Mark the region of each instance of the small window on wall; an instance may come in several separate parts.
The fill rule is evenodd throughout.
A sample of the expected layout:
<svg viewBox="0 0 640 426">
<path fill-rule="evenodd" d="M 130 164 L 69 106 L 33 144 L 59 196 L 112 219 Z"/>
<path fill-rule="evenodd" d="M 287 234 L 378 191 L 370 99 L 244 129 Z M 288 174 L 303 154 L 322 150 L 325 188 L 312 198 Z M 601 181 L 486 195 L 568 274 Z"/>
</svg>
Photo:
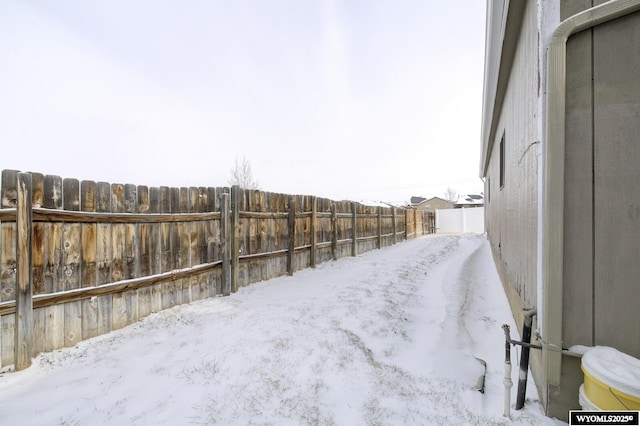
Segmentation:
<svg viewBox="0 0 640 426">
<path fill-rule="evenodd" d="M 501 190 L 504 186 L 505 182 L 505 137 L 504 132 L 500 142 L 500 172 L 499 176 L 500 186 Z"/>
</svg>

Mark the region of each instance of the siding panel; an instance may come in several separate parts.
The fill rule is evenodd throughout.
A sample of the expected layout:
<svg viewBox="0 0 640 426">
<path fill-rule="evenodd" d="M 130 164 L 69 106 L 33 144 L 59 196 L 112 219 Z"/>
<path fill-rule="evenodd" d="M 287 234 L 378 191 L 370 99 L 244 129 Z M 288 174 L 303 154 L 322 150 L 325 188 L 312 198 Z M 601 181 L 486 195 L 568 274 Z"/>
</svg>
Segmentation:
<svg viewBox="0 0 640 426">
<path fill-rule="evenodd" d="M 612 346 L 635 357 L 640 357 L 640 327 L 636 319 L 630 321 L 630 314 L 638 311 L 640 266 L 640 193 L 637 186 L 640 181 L 640 119 L 640 13 L 636 13 L 594 28 L 594 78 L 595 200 L 595 340 L 594 344 Z"/>
<path fill-rule="evenodd" d="M 593 147 L 592 124 L 592 101 L 593 97 L 592 78 L 592 30 L 587 30 L 570 38 L 567 48 L 566 145 L 565 174 L 564 269 L 563 322 L 563 339 L 566 347 L 577 344 L 592 345 L 593 301 L 593 214 L 592 153 Z"/>
</svg>

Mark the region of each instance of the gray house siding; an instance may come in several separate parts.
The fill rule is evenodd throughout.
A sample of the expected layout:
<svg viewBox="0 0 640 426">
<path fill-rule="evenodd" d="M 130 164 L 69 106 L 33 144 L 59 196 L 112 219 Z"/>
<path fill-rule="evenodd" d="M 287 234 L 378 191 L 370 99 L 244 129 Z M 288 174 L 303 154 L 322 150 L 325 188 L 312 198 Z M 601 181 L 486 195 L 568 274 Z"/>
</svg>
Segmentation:
<svg viewBox="0 0 640 426">
<path fill-rule="evenodd" d="M 564 282 L 565 281 L 563 334 L 564 346 L 569 347 L 576 344 L 612 346 L 633 356 L 640 357 L 640 322 L 637 318 L 637 302 L 640 298 L 640 190 L 640 62 L 640 11 L 575 35 L 568 41 L 566 149 Z M 635 313 L 635 321 L 628 320 Z"/>
<path fill-rule="evenodd" d="M 640 13 L 629 15 L 573 35 L 567 42 L 567 64 L 564 241 L 563 278 L 563 318 L 562 325 L 563 349 L 570 349 L 573 345 L 610 346 L 640 359 L 640 320 L 636 304 L 640 297 L 640 239 L 640 223 L 636 206 L 640 206 L 640 193 L 637 189 L 640 182 L 640 46 Z M 568 408 L 578 408 L 577 392 L 582 379 L 579 360 L 567 355 L 563 357 L 561 383 L 547 408 L 548 413 L 561 418 Z M 572 14 L 591 6 L 589 2 L 565 2 L 562 12 Z"/>
<path fill-rule="evenodd" d="M 485 193 L 490 194 L 490 199 L 485 201 L 486 217 L 486 229 L 494 254 L 502 264 L 510 287 L 517 293 L 525 307 L 536 307 L 536 257 L 531 255 L 537 251 L 537 163 L 539 139 L 536 116 L 539 92 L 537 31 L 535 2 L 527 2 L 509 79 L 497 124 L 485 180 Z M 500 143 L 504 142 L 504 186 L 500 185 Z M 525 121 L 522 117 L 530 117 Z"/>
<path fill-rule="evenodd" d="M 527 1 L 523 9 L 518 33 L 505 36 L 517 39 L 507 83 L 502 96 L 500 109 L 494 112 L 495 127 L 490 151 L 485 154 L 487 158 L 485 186 L 485 226 L 498 270 L 518 328 L 522 330 L 523 310 L 537 307 L 538 181 L 538 175 L 541 140 L 539 123 L 541 87 L 539 71 L 540 67 L 536 1 Z M 541 355 L 534 351 L 531 355 L 531 363 L 536 385 L 542 385 Z M 504 144 L 504 186 L 500 181 L 501 154 L 500 149 L 501 140 Z M 542 387 L 538 386 L 541 398 L 546 399 L 546 393 Z"/>
<path fill-rule="evenodd" d="M 595 186 L 594 190 L 595 206 L 595 299 L 597 304 L 594 308 L 594 344 L 613 346 L 640 359 L 640 316 L 637 311 L 640 298 L 640 200 L 640 84 L 640 11 L 631 15 L 599 27 L 594 37 L 595 75 L 594 94 Z"/>
<path fill-rule="evenodd" d="M 593 140 L 591 120 L 592 115 L 591 60 L 591 30 L 576 34 L 567 42 L 567 75 L 565 169 L 565 239 L 564 274 L 565 280 L 563 304 L 564 319 L 563 324 L 563 335 L 566 345 L 578 344 L 592 345 L 591 327 L 592 297 L 592 284 L 593 262 L 592 254 L 593 226 L 592 169 L 591 171 Z"/>
</svg>

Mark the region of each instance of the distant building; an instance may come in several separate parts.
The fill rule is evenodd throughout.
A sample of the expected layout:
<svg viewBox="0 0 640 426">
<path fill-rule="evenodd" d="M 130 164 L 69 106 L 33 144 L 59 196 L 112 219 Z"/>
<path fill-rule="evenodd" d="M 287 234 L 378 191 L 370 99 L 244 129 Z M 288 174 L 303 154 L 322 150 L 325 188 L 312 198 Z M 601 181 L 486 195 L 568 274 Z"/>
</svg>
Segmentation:
<svg viewBox="0 0 640 426">
<path fill-rule="evenodd" d="M 521 331 L 525 309 L 537 312 L 533 326 L 533 343 L 542 347 L 531 351 L 530 365 L 546 414 L 567 421 L 569 409 L 579 409 L 579 387 L 583 380 L 578 347 L 609 346 L 640 359 L 640 192 L 637 187 L 640 182 L 640 50 L 640 1 L 537 0 L 533 1 L 487 0 L 487 18 L 480 175 L 484 180 L 486 234 L 512 310 Z"/>
<path fill-rule="evenodd" d="M 438 197 L 434 197 L 427 199 L 423 197 L 411 197 L 411 207 L 415 208 L 420 211 L 425 211 L 435 213 L 436 209 L 450 209 L 454 207 L 453 203 Z"/>
</svg>

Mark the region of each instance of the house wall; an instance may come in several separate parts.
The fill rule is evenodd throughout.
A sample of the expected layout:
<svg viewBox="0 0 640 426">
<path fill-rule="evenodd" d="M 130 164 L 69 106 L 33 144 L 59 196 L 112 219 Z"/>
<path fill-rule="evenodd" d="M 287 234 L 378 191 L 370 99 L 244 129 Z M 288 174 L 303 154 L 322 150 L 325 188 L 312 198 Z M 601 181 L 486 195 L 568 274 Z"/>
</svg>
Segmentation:
<svg viewBox="0 0 640 426">
<path fill-rule="evenodd" d="M 538 242 L 538 175 L 541 147 L 540 105 L 542 96 L 541 77 L 539 71 L 542 67 L 541 62 L 538 29 L 537 1 L 527 1 L 523 6 L 521 23 L 511 24 L 520 31 L 515 35 L 507 33 L 506 38 L 517 42 L 511 65 L 504 63 L 504 51 L 500 70 L 509 69 L 507 87 L 495 102 L 501 108 L 493 111 L 496 130 L 490 132 L 487 127 L 489 123 L 485 118 L 483 133 L 490 134 L 491 139 L 483 142 L 487 164 L 485 174 L 485 229 L 492 248 L 494 259 L 519 331 L 523 330 L 523 309 L 539 308 L 537 301 Z M 530 364 L 531 370 L 543 404 L 547 407 L 547 394 L 543 376 L 541 353 L 535 350 L 531 352 Z M 504 186 L 500 187 L 500 142 L 504 135 L 505 143 L 505 167 Z M 537 329 L 537 318 L 534 317 L 533 329 Z M 487 61 L 493 55 L 487 54 Z M 519 3 L 512 7 L 523 5 Z M 534 339 L 533 343 L 540 344 Z"/>
<path fill-rule="evenodd" d="M 537 166 L 540 144 L 536 115 L 540 93 L 538 69 L 538 42 L 536 2 L 528 1 L 525 8 L 508 84 L 499 115 L 485 179 L 485 194 L 489 194 L 485 202 L 486 231 L 497 261 L 501 263 L 507 283 L 507 294 L 512 293 L 520 299 L 520 304 L 527 308 L 536 308 L 537 263 L 536 259 L 537 245 L 537 212 L 538 190 Z M 504 136 L 505 146 L 505 173 L 504 186 L 500 187 L 500 142 Z"/>
<path fill-rule="evenodd" d="M 448 209 L 452 208 L 452 203 L 442 199 L 438 198 L 432 198 L 419 204 L 417 207 L 418 210 L 431 212 L 435 213 L 436 209 Z"/>
<path fill-rule="evenodd" d="M 563 307 L 563 349 L 575 345 L 608 345 L 640 359 L 640 332 L 637 302 L 640 298 L 640 237 L 640 193 L 637 189 L 640 171 L 640 58 L 640 11 L 571 36 L 567 45 L 565 195 Z M 488 109 L 485 101 L 483 136 L 483 172 L 485 177 L 486 211 L 486 228 L 500 275 L 516 321 L 521 329 L 523 308 L 541 308 L 536 299 L 537 273 L 538 175 L 544 119 L 538 111 L 544 111 L 544 53 L 549 29 L 578 12 L 605 2 L 605 0 L 550 0 L 541 2 L 512 3 L 508 7 L 524 7 L 521 21 L 510 23 L 519 30 L 518 36 L 507 32 L 502 49 L 517 37 L 512 63 L 501 58 L 500 71 L 508 70 L 506 89 L 498 94 L 493 110 Z M 545 384 L 539 351 L 532 351 L 531 368 L 548 415 L 567 420 L 568 410 L 578 408 L 578 387 L 583 380 L 579 356 L 563 355 L 560 387 Z M 500 188 L 500 140 L 505 139 L 505 184 Z M 486 86 L 493 68 L 490 63 L 485 70 L 485 96 L 492 93 Z M 487 53 L 487 60 L 497 57 Z"/>
</svg>

